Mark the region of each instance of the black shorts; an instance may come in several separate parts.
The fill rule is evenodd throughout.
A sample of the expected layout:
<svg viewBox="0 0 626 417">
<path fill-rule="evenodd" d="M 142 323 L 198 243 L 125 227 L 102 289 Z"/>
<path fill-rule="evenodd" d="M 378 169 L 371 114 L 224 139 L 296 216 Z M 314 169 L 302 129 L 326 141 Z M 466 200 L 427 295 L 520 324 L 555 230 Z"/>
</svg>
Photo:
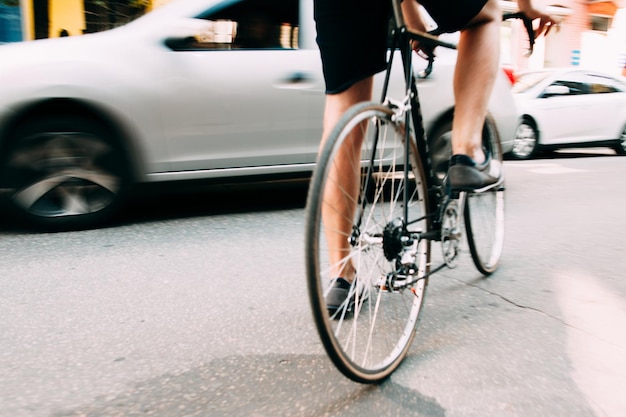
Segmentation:
<svg viewBox="0 0 626 417">
<path fill-rule="evenodd" d="M 391 10 L 390 0 L 314 0 L 314 11 L 317 33 L 317 42 L 320 49 L 327 94 L 334 94 L 342 92 L 356 82 L 375 74 L 385 69 L 386 65 L 387 40 Z M 483 8 L 488 0 L 420 0 L 442 32 L 455 32 L 465 27 Z"/>
</svg>

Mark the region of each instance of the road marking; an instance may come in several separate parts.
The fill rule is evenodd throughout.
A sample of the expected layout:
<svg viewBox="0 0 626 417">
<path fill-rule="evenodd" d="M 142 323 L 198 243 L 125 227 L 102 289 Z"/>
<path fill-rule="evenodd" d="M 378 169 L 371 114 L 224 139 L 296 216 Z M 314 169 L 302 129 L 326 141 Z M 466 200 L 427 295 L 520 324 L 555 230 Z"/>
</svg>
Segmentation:
<svg viewBox="0 0 626 417">
<path fill-rule="evenodd" d="M 527 169 L 531 172 L 535 173 L 552 175 L 555 174 L 566 174 L 580 172 L 588 172 L 588 170 L 571 168 L 565 167 L 559 164 L 555 163 L 516 163 L 514 164 L 507 164 L 508 166 L 519 167 Z"/>
<path fill-rule="evenodd" d="M 602 285 L 596 277 L 577 271 L 564 271 L 556 275 L 557 297 L 567 325 L 567 351 L 573 366 L 572 377 L 598 416 L 615 417 L 623 417 L 626 409 L 626 397 L 623 392 L 626 385 L 626 315 L 626 301 L 609 289 Z"/>
</svg>

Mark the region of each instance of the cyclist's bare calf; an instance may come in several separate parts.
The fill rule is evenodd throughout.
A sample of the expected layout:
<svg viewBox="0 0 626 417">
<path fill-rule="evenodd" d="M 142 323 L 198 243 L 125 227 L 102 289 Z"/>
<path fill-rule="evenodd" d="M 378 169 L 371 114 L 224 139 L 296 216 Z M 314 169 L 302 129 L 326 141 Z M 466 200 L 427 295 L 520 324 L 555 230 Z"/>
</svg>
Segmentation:
<svg viewBox="0 0 626 417">
<path fill-rule="evenodd" d="M 484 162 L 485 158 L 482 148 L 482 130 L 487 110 L 488 103 L 498 70 L 500 41 L 499 36 L 501 17 L 501 12 L 497 0 L 489 0 L 480 12 L 461 33 L 458 48 L 458 55 L 454 78 L 455 110 L 452 132 L 452 154 L 463 154 L 468 156 L 478 163 Z"/>
<path fill-rule="evenodd" d="M 482 147 L 482 130 L 489 100 L 495 81 L 499 65 L 500 40 L 499 36 L 502 12 L 497 0 L 489 0 L 481 11 L 461 33 L 458 49 L 458 55 L 454 78 L 455 110 L 452 132 L 452 148 L 453 154 L 463 154 L 468 156 L 478 163 L 482 163 L 485 158 Z M 553 25 L 557 23 L 552 17 L 534 8 L 530 0 L 519 0 L 518 5 L 521 12 L 531 19 L 539 19 L 539 26 L 535 32 L 535 36 L 548 33 Z"/>
<path fill-rule="evenodd" d="M 350 213 L 354 213 L 356 209 L 356 201 L 360 179 L 358 175 L 360 156 L 360 151 L 363 137 L 353 137 L 346 142 L 351 146 L 344 146 L 341 151 L 344 155 L 336 160 L 342 164 L 335 164 L 330 168 L 329 179 L 324 191 L 324 205 L 322 209 L 322 215 L 329 252 L 331 269 L 334 267 L 333 276 L 342 277 L 350 282 L 354 279 L 355 272 L 352 263 L 344 258 L 349 256 L 351 249 L 348 238 L 351 232 L 353 219 Z M 354 84 L 340 93 L 327 95 L 324 114 L 323 143 L 337 123 L 340 117 L 353 105 L 357 103 L 370 100 L 372 95 L 373 77 L 369 77 Z M 349 196 L 346 191 L 350 190 Z"/>
</svg>

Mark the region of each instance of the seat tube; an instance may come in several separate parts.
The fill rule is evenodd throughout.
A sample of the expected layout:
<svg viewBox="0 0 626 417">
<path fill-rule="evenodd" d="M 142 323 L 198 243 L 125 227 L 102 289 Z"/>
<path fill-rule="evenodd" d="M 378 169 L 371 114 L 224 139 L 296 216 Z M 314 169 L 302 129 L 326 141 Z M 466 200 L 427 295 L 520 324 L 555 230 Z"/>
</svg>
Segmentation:
<svg viewBox="0 0 626 417">
<path fill-rule="evenodd" d="M 404 201 L 403 216 L 404 220 L 403 225 L 404 231 L 405 233 L 409 216 L 408 210 L 410 197 L 409 188 L 410 146 L 411 135 L 410 131 L 412 112 L 411 110 L 405 112 L 405 136 L 404 145 L 405 149 L 404 156 Z M 403 26 L 401 35 L 404 41 L 400 43 L 402 50 L 402 59 L 404 68 L 406 93 L 409 98 L 412 93 L 411 86 L 413 81 L 412 60 L 412 56 L 411 45 L 407 35 L 406 31 Z M 394 3 L 399 5 L 399 1 L 394 0 Z"/>
<path fill-rule="evenodd" d="M 412 56 L 413 54 L 409 40 L 409 35 L 406 30 L 403 30 L 401 35 L 404 37 L 400 40 L 402 59 L 404 66 L 405 83 L 407 91 L 405 93 L 409 95 L 411 106 L 406 116 L 407 136 L 405 143 L 407 147 L 406 158 L 408 158 L 408 142 L 410 138 L 408 134 L 408 127 L 412 126 L 414 130 L 416 144 L 418 152 L 417 158 L 420 158 L 422 165 L 426 175 L 426 183 L 429 193 L 436 188 L 435 176 L 430 158 L 430 152 L 426 135 L 418 92 L 413 73 L 412 62 Z M 430 211 L 436 210 L 437 204 L 437 199 L 429 198 Z M 404 207 L 407 214 L 409 209 Z M 408 194 L 408 190 L 404 191 Z"/>
<path fill-rule="evenodd" d="M 396 26 L 394 27 L 398 28 L 402 28 L 405 27 L 404 19 L 401 7 L 401 1 L 403 0 L 391 0 Z"/>
</svg>

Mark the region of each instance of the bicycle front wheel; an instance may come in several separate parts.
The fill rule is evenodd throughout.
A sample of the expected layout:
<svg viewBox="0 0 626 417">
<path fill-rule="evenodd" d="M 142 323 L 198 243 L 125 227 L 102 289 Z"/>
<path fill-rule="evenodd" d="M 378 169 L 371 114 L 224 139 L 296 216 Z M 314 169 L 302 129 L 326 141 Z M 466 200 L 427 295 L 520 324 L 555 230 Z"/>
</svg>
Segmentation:
<svg viewBox="0 0 626 417">
<path fill-rule="evenodd" d="M 329 356 L 337 368 L 346 376 L 357 382 L 371 383 L 383 380 L 398 367 L 413 341 L 425 293 L 430 256 L 429 240 L 407 239 L 421 231 L 427 232 L 427 194 L 423 171 L 414 141 L 410 139 L 407 156 L 405 145 L 405 126 L 392 120 L 393 111 L 377 103 L 363 103 L 355 106 L 344 115 L 328 138 L 320 154 L 310 187 L 306 212 L 306 260 L 308 288 L 313 315 L 320 337 Z M 349 283 L 349 295 L 338 308 L 329 310 L 326 303 L 327 294 L 338 278 L 335 273 L 349 263 L 356 271 L 356 278 Z M 331 244 L 338 235 L 349 244 L 349 250 L 339 253 Z M 349 227 L 340 229 L 331 227 L 328 216 L 347 220 Z M 338 172 L 351 172 L 359 179 L 351 187 Z M 406 165 L 409 174 L 403 173 Z"/>
<path fill-rule="evenodd" d="M 468 193 L 465 208 L 464 217 L 469 248 L 475 267 L 484 275 L 492 274 L 498 268 L 503 249 L 505 229 L 505 187 L 502 185 L 493 189 L 480 193 Z M 497 135 L 489 123 L 487 123 L 483 135 L 483 147 L 495 159 L 502 163 L 503 158 L 500 144 Z"/>
</svg>

